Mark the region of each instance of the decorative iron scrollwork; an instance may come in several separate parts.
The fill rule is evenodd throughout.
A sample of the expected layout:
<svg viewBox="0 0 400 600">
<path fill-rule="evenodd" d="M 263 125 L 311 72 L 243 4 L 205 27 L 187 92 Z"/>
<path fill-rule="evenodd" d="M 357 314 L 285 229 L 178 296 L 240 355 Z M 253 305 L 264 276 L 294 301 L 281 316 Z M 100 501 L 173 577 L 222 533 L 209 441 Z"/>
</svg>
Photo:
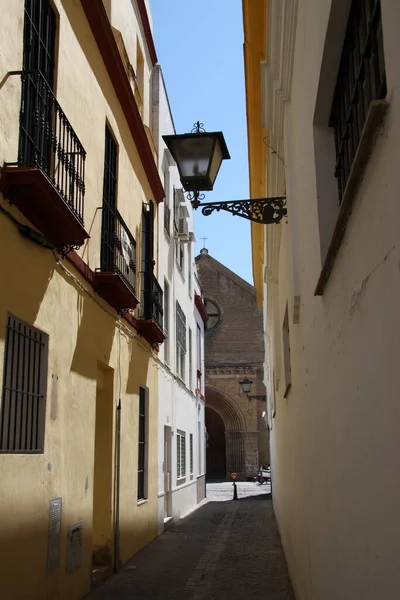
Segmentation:
<svg viewBox="0 0 400 600">
<path fill-rule="evenodd" d="M 63 259 L 67 258 L 66 257 L 71 251 L 80 249 L 81 245 L 67 245 L 60 249 L 61 258 Z"/>
<path fill-rule="evenodd" d="M 231 213 L 232 215 L 241 217 L 254 222 L 262 224 L 279 224 L 283 217 L 287 216 L 286 200 L 285 196 L 266 198 L 244 200 L 203 203 L 199 202 L 199 197 L 195 194 L 194 200 L 190 199 L 194 208 L 201 207 L 203 215 L 208 216 L 214 212 L 223 210 Z"/>
</svg>

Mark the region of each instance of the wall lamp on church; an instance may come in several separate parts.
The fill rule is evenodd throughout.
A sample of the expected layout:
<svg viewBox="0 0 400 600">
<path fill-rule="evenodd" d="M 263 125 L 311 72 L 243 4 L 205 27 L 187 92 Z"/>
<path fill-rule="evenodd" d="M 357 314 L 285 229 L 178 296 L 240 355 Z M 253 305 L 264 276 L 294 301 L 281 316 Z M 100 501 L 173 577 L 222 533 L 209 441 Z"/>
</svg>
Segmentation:
<svg viewBox="0 0 400 600">
<path fill-rule="evenodd" d="M 214 211 L 218 212 L 222 210 L 260 224 L 275 224 L 280 223 L 281 219 L 287 215 L 286 202 L 286 196 L 218 202 L 200 202 L 205 199 L 204 191 L 211 191 L 223 160 L 231 158 L 222 132 L 206 132 L 202 123 L 197 122 L 190 133 L 175 135 L 165 135 L 163 138 L 177 165 L 182 185 L 194 209 L 202 208 L 203 215 L 210 216 Z"/>
<path fill-rule="evenodd" d="M 253 400 L 257 400 L 264 401 L 266 400 L 266 395 L 252 395 L 254 396 L 249 395 L 252 387 L 253 381 L 247 378 L 244 379 L 239 381 L 239 385 L 240 387 L 241 393 L 247 395 L 249 403 L 249 412 L 251 412 L 251 404 Z"/>
</svg>

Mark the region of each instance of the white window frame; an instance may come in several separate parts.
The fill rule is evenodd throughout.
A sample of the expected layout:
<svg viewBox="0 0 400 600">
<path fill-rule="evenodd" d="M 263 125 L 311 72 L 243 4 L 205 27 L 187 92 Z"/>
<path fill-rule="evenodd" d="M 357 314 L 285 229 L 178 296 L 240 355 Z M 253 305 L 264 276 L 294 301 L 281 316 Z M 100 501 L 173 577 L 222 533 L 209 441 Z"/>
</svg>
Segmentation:
<svg viewBox="0 0 400 600">
<path fill-rule="evenodd" d="M 177 480 L 182 479 L 186 477 L 186 433 L 181 430 L 177 430 L 176 434 L 177 442 L 177 454 L 176 461 L 177 467 Z"/>
</svg>

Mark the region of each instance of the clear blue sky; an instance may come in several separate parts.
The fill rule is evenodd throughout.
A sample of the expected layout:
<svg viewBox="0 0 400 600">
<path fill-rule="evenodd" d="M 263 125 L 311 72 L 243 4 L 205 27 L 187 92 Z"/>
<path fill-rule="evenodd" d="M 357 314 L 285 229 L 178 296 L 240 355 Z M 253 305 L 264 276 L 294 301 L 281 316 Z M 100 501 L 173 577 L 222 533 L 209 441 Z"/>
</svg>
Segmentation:
<svg viewBox="0 0 400 600">
<path fill-rule="evenodd" d="M 163 71 L 177 133 L 188 133 L 198 119 L 208 131 L 223 131 L 232 160 L 223 161 L 213 192 L 206 193 L 206 201 L 219 201 L 249 198 L 247 141 L 244 76 L 242 0 L 150 0 L 154 26 L 153 31 L 158 59 Z M 250 221 L 228 214 L 215 213 L 207 218 L 200 214 L 200 208 L 195 215 L 196 255 L 203 246 L 202 237 L 207 237 L 206 245 L 211 255 L 246 280 L 252 283 L 250 232 Z"/>
</svg>

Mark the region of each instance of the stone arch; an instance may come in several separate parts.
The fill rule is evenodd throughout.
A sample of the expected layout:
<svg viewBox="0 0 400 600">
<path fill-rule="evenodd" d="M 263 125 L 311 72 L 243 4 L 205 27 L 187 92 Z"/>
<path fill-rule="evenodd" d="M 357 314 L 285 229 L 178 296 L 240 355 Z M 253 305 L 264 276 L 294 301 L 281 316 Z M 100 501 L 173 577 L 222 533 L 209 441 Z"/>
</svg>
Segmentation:
<svg viewBox="0 0 400 600">
<path fill-rule="evenodd" d="M 216 411 L 223 420 L 227 431 L 245 432 L 246 428 L 246 422 L 241 410 L 230 397 L 225 394 L 219 389 L 213 386 L 206 386 L 205 392 L 206 402 L 206 406 Z"/>
<path fill-rule="evenodd" d="M 239 406 L 235 403 L 233 399 L 216 387 L 210 386 L 206 386 L 205 394 L 206 396 L 206 424 L 207 422 L 207 412 L 213 411 L 220 417 L 225 427 L 224 436 L 223 451 L 220 444 L 216 443 L 221 451 L 225 453 L 224 460 L 225 477 L 230 477 L 231 472 L 237 473 L 238 477 L 243 477 L 245 474 L 245 448 L 246 424 L 244 416 Z M 208 463 L 210 466 L 215 458 L 212 447 L 207 453 Z M 210 446 L 212 446 L 212 433 L 210 430 Z M 214 437 L 215 443 L 218 439 Z M 217 433 L 218 437 L 222 433 Z"/>
</svg>

